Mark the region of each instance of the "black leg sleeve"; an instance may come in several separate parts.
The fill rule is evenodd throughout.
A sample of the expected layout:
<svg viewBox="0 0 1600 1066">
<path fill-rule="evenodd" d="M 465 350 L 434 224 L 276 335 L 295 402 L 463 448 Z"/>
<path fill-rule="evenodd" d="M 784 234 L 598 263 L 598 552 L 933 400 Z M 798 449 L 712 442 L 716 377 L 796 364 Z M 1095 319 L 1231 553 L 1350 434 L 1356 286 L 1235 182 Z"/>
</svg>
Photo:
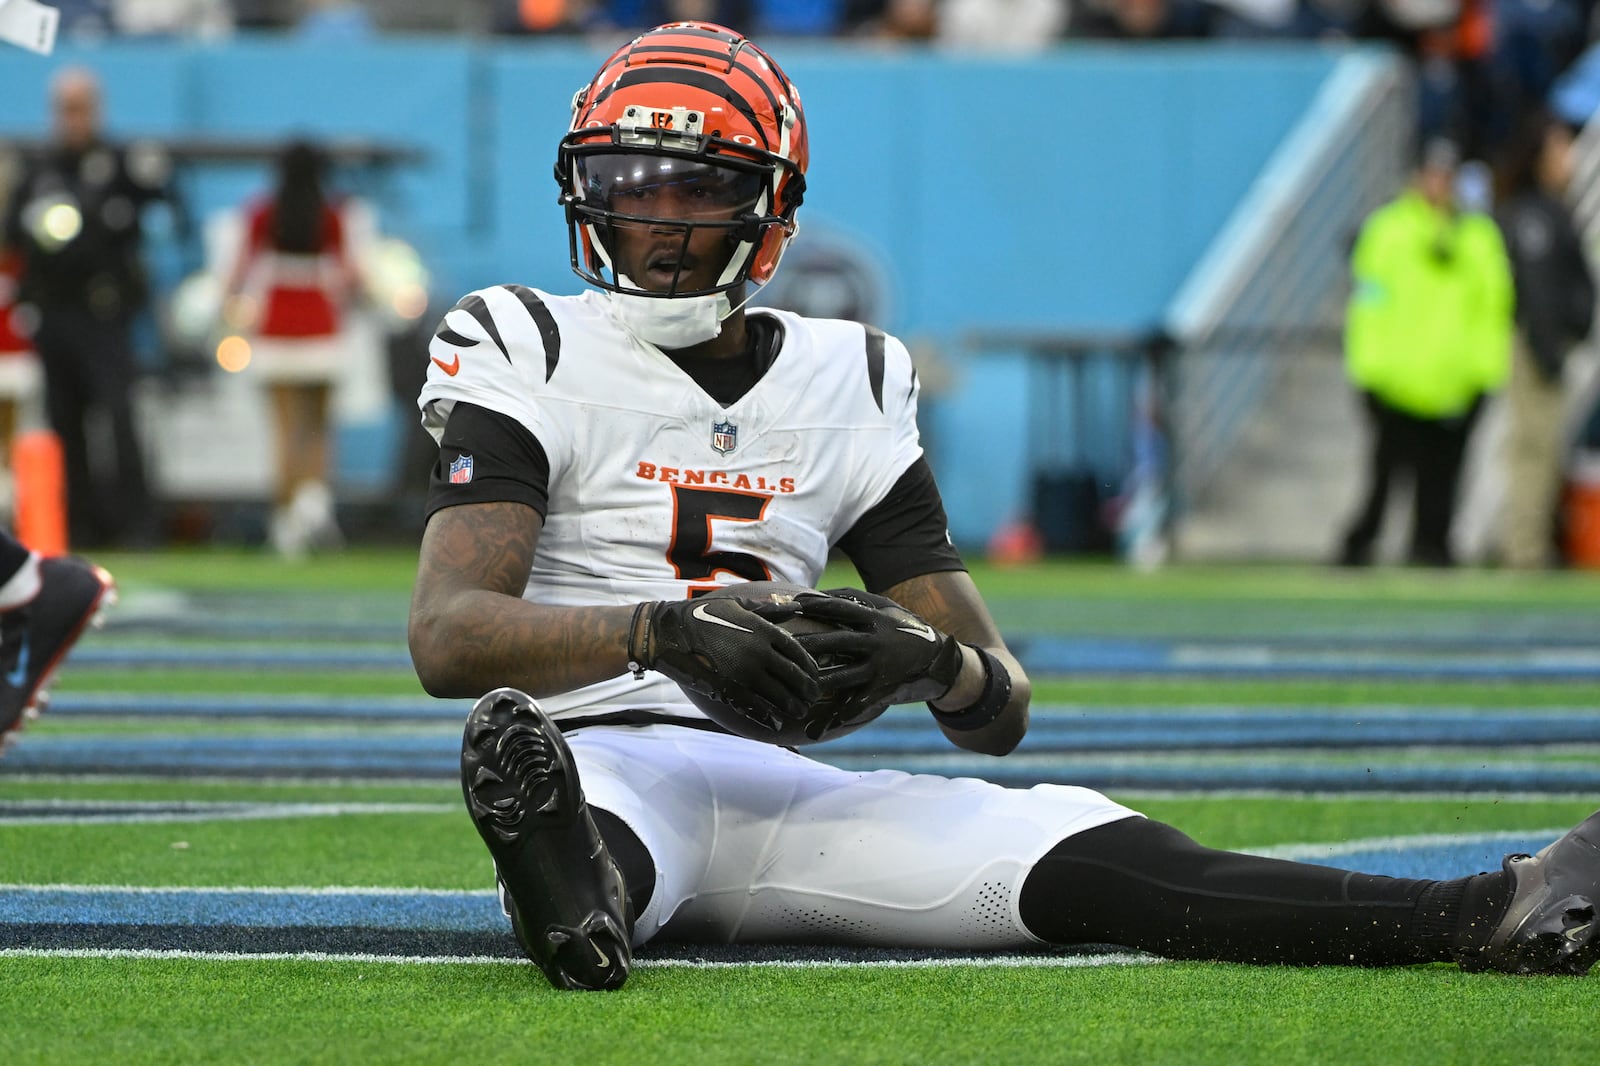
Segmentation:
<svg viewBox="0 0 1600 1066">
<path fill-rule="evenodd" d="M 590 807 L 591 815 L 606 847 L 622 875 L 631 910 L 630 921 L 641 915 L 649 903 L 655 886 L 656 870 L 652 858 L 643 844 L 627 825 L 612 812 L 596 807 Z"/>
<path fill-rule="evenodd" d="M 1171 958 L 1304 965 L 1330 964 L 1380 966 L 1447 960 L 1456 957 L 1465 929 L 1482 930 L 1504 906 L 1504 874 L 1497 873 L 1445 882 L 1393 878 L 1205 848 L 1169 825 L 1135 817 L 1064 839 L 1033 868 L 1024 883 L 1019 904 L 1023 924 L 1035 935 L 1053 944 L 1094 943 L 1125 945 Z"/>
</svg>

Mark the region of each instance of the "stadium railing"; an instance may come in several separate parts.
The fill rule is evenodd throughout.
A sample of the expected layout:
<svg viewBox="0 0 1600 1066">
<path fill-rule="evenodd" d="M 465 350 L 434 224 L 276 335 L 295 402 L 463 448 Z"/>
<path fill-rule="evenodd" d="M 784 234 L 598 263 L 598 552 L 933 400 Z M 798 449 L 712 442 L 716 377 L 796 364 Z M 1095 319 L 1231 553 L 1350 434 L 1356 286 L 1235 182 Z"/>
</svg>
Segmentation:
<svg viewBox="0 0 1600 1066">
<path fill-rule="evenodd" d="M 1344 58 L 1182 286 L 1171 304 L 1164 331 L 1173 344 L 1167 388 L 1174 468 L 1168 479 L 1175 494 L 1170 506 L 1178 513 L 1204 494 L 1222 470 L 1233 444 L 1267 399 L 1286 360 L 1337 348 L 1342 306 L 1348 294 L 1348 257 L 1361 220 L 1404 182 L 1415 125 L 1415 97 L 1409 70 L 1398 57 L 1382 52 L 1358 52 Z"/>
<path fill-rule="evenodd" d="M 1028 478 L 1033 494 L 1033 517 L 1049 550 L 1070 551 L 1113 548 L 1134 563 L 1155 564 L 1166 557 L 1173 522 L 1217 479 L 1235 442 L 1266 400 L 1286 359 L 1337 349 L 1342 305 L 1348 293 L 1348 256 L 1361 220 L 1404 182 L 1415 122 L 1415 97 L 1409 68 L 1396 55 L 1374 49 L 1344 57 L 1180 288 L 1162 326 L 1120 333 L 983 331 L 964 338 L 968 352 L 1022 352 L 1028 360 Z"/>
</svg>

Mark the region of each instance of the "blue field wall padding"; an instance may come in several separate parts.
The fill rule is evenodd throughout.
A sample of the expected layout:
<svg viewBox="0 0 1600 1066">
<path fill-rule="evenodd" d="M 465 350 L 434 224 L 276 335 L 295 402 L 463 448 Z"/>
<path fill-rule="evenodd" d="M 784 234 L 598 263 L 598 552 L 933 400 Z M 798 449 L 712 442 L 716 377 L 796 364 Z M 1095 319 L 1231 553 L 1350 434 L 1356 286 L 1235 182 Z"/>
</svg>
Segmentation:
<svg viewBox="0 0 1600 1066">
<path fill-rule="evenodd" d="M 886 51 L 791 39 L 778 57 L 800 89 L 812 131 L 813 159 L 801 226 L 851 235 L 887 266 L 891 331 L 953 350 L 956 339 L 970 329 L 1127 330 L 1153 326 L 1270 156 L 1347 52 L 1318 45 L 1159 45 L 1137 48 L 1074 44 L 1033 59 L 1002 59 L 914 49 Z M 302 134 L 375 140 L 422 150 L 426 158 L 362 190 L 375 201 L 383 227 L 422 250 L 444 303 L 470 288 L 512 280 L 561 292 L 575 290 L 551 169 L 572 96 L 606 53 L 593 45 L 403 38 L 334 44 L 245 36 L 215 45 L 149 42 L 64 47 L 48 59 L 15 54 L 0 65 L 0 137 L 43 135 L 50 73 L 66 64 L 89 64 L 105 80 L 108 124 L 115 135 L 267 138 Z M 925 421 L 957 541 L 979 544 L 1026 496 L 1026 373 L 1007 359 L 965 360 L 954 354 L 949 393 L 928 398 Z M 200 218 L 268 186 L 266 167 L 210 166 L 187 183 L 193 211 Z"/>
<path fill-rule="evenodd" d="M 553 171 L 558 142 L 569 126 L 571 98 L 605 57 L 602 51 L 580 51 L 556 45 L 537 45 L 518 48 L 496 48 L 485 53 L 480 139 L 488 229 L 480 231 L 484 242 L 477 253 L 461 261 L 458 288 L 464 290 L 512 281 L 560 293 L 578 291 L 582 284 L 570 271 L 568 237 Z"/>
</svg>

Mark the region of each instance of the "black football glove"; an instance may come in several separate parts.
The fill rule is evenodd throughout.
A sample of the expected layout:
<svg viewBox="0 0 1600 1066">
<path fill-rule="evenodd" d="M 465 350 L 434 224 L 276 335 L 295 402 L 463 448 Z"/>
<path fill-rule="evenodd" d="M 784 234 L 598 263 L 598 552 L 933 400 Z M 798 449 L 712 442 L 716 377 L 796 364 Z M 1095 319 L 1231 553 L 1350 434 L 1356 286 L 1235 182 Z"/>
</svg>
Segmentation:
<svg viewBox="0 0 1600 1066">
<path fill-rule="evenodd" d="M 803 719 L 821 693 L 817 664 L 794 636 L 752 611 L 746 602 L 728 597 L 653 602 L 644 605 L 645 620 L 632 636 L 629 655 L 636 669 L 654 669 L 688 689 L 718 698 L 768 724 L 775 719 Z"/>
<path fill-rule="evenodd" d="M 932 701 L 946 694 L 955 681 L 962 662 L 961 644 L 886 597 L 852 588 L 825 590 L 823 595 L 798 597 L 791 608 L 795 614 L 831 624 L 833 630 L 797 635 L 795 639 L 814 659 L 831 663 L 820 675 L 822 692 L 862 703 L 886 702 L 892 704 Z"/>
</svg>

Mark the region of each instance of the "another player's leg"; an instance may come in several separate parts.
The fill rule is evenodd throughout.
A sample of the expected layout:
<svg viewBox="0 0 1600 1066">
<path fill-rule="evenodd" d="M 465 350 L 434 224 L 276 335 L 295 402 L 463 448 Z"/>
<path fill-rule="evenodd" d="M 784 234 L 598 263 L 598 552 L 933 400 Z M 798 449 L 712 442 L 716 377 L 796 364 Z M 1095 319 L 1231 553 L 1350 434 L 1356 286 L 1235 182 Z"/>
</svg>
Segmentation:
<svg viewBox="0 0 1600 1066">
<path fill-rule="evenodd" d="M 597 990 L 621 987 L 631 964 L 630 923 L 623 879 L 598 830 L 583 795 L 572 754 L 557 728 L 529 695 L 504 687 L 480 697 L 467 721 L 461 759 L 463 792 L 469 813 L 495 861 L 514 931 L 524 950 L 557 988 Z"/>
<path fill-rule="evenodd" d="M 37 715 L 46 698 L 46 686 L 83 631 L 98 619 L 102 610 L 115 600 L 115 585 L 110 575 L 99 567 L 74 557 L 41 558 L 8 536 L 0 535 L 0 751 L 28 719 Z"/>
</svg>

